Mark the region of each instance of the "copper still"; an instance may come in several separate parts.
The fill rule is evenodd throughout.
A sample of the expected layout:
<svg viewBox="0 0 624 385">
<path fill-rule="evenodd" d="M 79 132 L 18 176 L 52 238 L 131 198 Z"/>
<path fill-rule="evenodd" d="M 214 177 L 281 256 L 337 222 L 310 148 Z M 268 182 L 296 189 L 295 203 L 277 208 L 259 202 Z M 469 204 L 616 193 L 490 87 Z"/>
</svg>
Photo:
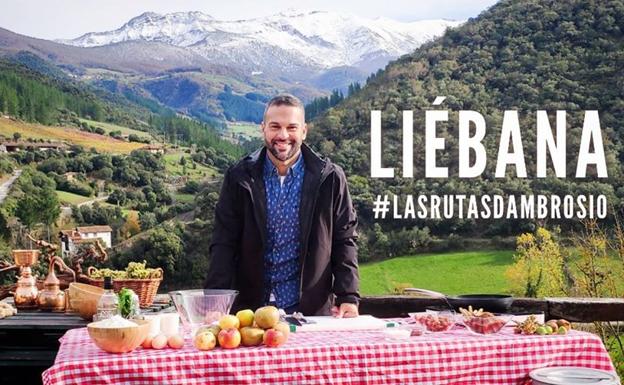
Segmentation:
<svg viewBox="0 0 624 385">
<path fill-rule="evenodd" d="M 14 302 L 17 309 L 33 309 L 37 308 L 37 302 L 38 290 L 36 284 L 36 279 L 32 274 L 31 267 L 37 263 L 40 254 L 40 250 L 13 250 L 12 253 L 15 261 L 15 265 L 20 268 L 20 277 L 18 280 L 14 296 Z"/>
<path fill-rule="evenodd" d="M 50 261 L 48 274 L 43 284 L 44 288 L 39 294 L 37 298 L 37 303 L 40 309 L 44 311 L 55 311 L 57 312 L 64 311 L 66 306 L 65 293 L 60 290 L 60 280 L 56 277 L 55 270 L 57 264 L 61 270 L 69 271 L 73 275 L 73 280 L 75 283 L 75 272 L 67 266 L 59 256 L 53 255 L 55 256 L 50 257 Z"/>
</svg>

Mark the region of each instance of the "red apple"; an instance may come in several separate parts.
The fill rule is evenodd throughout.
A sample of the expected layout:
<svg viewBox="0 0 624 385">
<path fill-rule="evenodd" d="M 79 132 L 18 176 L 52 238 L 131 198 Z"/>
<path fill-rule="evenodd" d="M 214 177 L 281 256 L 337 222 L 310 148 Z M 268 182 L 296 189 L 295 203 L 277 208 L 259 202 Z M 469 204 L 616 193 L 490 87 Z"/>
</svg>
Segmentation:
<svg viewBox="0 0 624 385">
<path fill-rule="evenodd" d="M 265 331 L 263 339 L 264 344 L 269 347 L 278 347 L 286 342 L 286 338 L 285 334 L 281 331 L 274 329 L 269 329 Z"/>
<path fill-rule="evenodd" d="M 230 349 L 235 348 L 239 346 L 241 342 L 241 335 L 238 329 L 234 328 L 227 329 L 223 329 L 219 332 L 218 337 L 218 341 L 220 346 L 224 348 Z"/>
</svg>

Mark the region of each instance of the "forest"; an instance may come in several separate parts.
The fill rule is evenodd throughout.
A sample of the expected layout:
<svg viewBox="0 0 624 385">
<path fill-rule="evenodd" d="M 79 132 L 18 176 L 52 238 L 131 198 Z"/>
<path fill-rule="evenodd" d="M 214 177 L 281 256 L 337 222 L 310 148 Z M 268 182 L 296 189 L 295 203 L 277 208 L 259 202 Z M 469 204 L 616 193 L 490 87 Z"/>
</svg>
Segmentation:
<svg viewBox="0 0 624 385">
<path fill-rule="evenodd" d="M 473 19 L 391 63 L 383 70 L 370 77 L 365 87 L 313 120 L 308 138 L 319 151 L 344 168 L 360 220 L 362 260 L 414 253 L 438 245 L 436 238 L 442 238 L 454 247 L 462 247 L 476 239 L 486 239 L 493 243 L 523 232 L 532 232 L 540 225 L 562 228 L 563 233 L 580 228 L 577 220 L 498 219 L 375 220 L 371 209 L 376 194 L 413 194 L 520 195 L 525 194 L 606 195 L 611 214 L 622 210 L 624 191 L 622 175 L 623 151 L 624 91 L 624 2 L 620 0 L 604 1 L 515 1 L 503 0 Z M 438 167 L 448 167 L 450 178 L 425 178 L 425 167 L 414 168 L 414 178 L 370 178 L 371 110 L 381 110 L 384 124 L 382 163 L 402 169 L 402 111 L 420 111 L 430 108 L 436 96 L 447 96 L 442 109 L 449 110 L 448 121 L 438 123 L 436 135 L 445 139 L 445 147 L 436 152 Z M 517 178 L 514 167 L 508 167 L 504 178 L 494 178 L 503 118 L 505 110 L 518 110 L 527 171 L 536 169 L 536 110 L 546 110 L 553 128 L 557 109 L 567 112 L 566 178 L 557 178 L 550 166 L 546 178 Z M 489 132 L 482 142 L 487 155 L 485 171 L 479 177 L 458 179 L 459 152 L 458 113 L 462 110 L 473 110 L 483 115 Z M 584 115 L 587 110 L 599 111 L 608 178 L 600 178 L 591 165 L 585 179 L 574 178 L 580 146 Z M 426 163 L 425 129 L 415 130 L 413 160 L 417 166 Z M 414 113 L 414 127 L 426 127 L 425 113 Z"/>
</svg>

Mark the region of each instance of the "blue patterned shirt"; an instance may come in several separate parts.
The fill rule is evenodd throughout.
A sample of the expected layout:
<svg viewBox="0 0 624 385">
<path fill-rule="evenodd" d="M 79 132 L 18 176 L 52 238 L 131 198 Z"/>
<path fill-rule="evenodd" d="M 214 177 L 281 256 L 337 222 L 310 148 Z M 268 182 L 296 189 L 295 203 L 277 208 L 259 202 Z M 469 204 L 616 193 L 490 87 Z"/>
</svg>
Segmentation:
<svg viewBox="0 0 624 385">
<path fill-rule="evenodd" d="M 264 254 L 265 282 L 265 301 L 268 302 L 272 292 L 278 308 L 286 308 L 298 304 L 299 300 L 300 273 L 299 256 L 301 248 L 300 237 L 299 211 L 305 167 L 302 154 L 288 170 L 282 183 L 277 170 L 267 154 L 264 169 L 264 179 L 267 204 L 267 225 L 268 243 Z"/>
</svg>

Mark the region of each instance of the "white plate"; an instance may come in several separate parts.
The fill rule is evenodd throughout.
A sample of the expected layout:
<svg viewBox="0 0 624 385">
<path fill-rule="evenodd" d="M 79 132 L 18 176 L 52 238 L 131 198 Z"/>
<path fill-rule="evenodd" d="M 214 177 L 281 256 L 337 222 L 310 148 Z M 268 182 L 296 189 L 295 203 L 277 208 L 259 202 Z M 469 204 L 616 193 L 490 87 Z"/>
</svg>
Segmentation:
<svg viewBox="0 0 624 385">
<path fill-rule="evenodd" d="M 532 378 L 535 385 L 616 385 L 620 382 L 615 375 L 609 372 L 594 369 L 579 367 L 548 367 L 534 370 L 530 372 L 530 377 Z"/>
</svg>

